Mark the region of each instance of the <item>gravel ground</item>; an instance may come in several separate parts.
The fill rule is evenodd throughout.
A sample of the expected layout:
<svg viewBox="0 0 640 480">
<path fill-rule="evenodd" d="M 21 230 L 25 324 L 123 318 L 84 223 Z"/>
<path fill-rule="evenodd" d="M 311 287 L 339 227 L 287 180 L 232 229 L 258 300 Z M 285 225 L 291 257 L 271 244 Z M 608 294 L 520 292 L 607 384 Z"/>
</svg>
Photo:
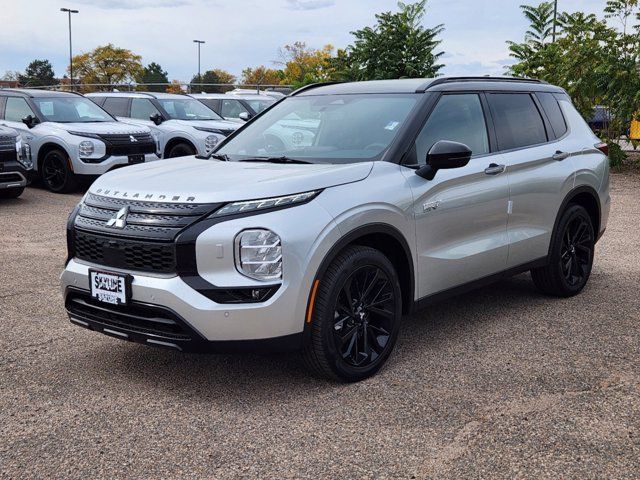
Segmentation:
<svg viewBox="0 0 640 480">
<path fill-rule="evenodd" d="M 0 478 L 506 478 L 640 478 L 640 181 L 640 175 L 613 175 L 613 208 L 608 230 L 598 247 L 592 279 L 582 295 L 564 301 L 538 295 L 526 274 L 441 304 L 405 320 L 397 349 L 387 367 L 374 378 L 354 385 L 340 385 L 309 378 L 296 356 L 217 355 L 186 355 L 127 343 L 72 326 L 64 313 L 57 280 L 65 258 L 64 220 L 80 195 L 58 196 L 30 187 L 21 199 L 0 204 Z"/>
</svg>

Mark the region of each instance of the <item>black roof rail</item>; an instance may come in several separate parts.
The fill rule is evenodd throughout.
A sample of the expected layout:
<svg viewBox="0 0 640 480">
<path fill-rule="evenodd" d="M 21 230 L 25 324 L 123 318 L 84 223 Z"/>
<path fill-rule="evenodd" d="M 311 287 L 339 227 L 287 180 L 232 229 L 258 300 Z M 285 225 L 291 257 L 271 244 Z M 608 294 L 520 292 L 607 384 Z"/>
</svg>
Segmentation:
<svg viewBox="0 0 640 480">
<path fill-rule="evenodd" d="M 299 88 L 288 95 L 290 96 L 294 96 L 305 91 L 324 86 L 346 83 L 347 82 L 339 81 L 330 81 L 326 82 L 320 82 L 307 85 Z"/>
<path fill-rule="evenodd" d="M 547 82 L 538 79 L 528 78 L 509 77 L 475 76 L 466 76 L 464 77 L 440 77 L 425 83 L 416 89 L 416 93 L 423 93 L 431 87 L 446 83 L 465 82 L 503 82 L 526 83 L 546 84 Z"/>
</svg>

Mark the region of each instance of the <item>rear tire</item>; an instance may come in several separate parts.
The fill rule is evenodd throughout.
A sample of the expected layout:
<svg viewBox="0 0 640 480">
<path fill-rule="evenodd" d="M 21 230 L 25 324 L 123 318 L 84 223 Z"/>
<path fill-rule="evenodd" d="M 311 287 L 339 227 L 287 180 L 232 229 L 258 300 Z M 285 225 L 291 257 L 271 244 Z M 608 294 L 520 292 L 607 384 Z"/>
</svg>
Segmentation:
<svg viewBox="0 0 640 480">
<path fill-rule="evenodd" d="M 62 150 L 55 149 L 47 153 L 43 159 L 39 173 L 45 188 L 54 193 L 67 193 L 75 190 L 78 186 L 78 181 L 75 175 L 71 170 L 69 166 L 70 161 L 68 155 Z"/>
<path fill-rule="evenodd" d="M 184 143 L 178 143 L 170 149 L 168 153 L 167 158 L 171 158 L 187 156 L 195 155 L 196 153 L 194 149 L 188 144 Z"/>
<path fill-rule="evenodd" d="M 317 375 L 336 380 L 351 382 L 359 381 L 374 375 L 383 365 L 390 355 L 396 342 L 402 314 L 401 293 L 399 280 L 393 265 L 381 252 L 370 247 L 352 246 L 347 248 L 334 259 L 320 280 L 314 302 L 311 326 L 311 338 L 304 348 L 303 353 L 306 365 Z"/>
<path fill-rule="evenodd" d="M 595 234 L 591 218 L 584 207 L 577 205 L 570 205 L 563 214 L 553 235 L 550 250 L 550 261 L 548 265 L 530 270 L 535 285 L 542 293 L 560 297 L 569 297 L 580 293 L 588 281 L 593 264 L 595 241 Z"/>
<path fill-rule="evenodd" d="M 18 198 L 24 191 L 25 187 L 11 187 L 13 188 L 9 188 L 1 190 L 0 191 L 0 198 L 5 199 L 11 199 Z"/>
</svg>

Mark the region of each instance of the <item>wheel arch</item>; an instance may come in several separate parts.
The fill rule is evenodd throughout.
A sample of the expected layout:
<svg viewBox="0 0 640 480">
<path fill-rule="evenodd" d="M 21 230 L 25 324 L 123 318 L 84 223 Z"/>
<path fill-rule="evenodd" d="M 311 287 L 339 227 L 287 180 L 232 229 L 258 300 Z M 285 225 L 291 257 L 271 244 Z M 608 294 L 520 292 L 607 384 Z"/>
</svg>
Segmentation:
<svg viewBox="0 0 640 480">
<path fill-rule="evenodd" d="M 174 137 L 169 140 L 166 144 L 164 148 L 163 154 L 163 158 L 168 158 L 168 154 L 172 148 L 179 144 L 184 143 L 190 146 L 197 154 L 198 150 L 195 145 L 192 141 L 184 137 Z"/>
<path fill-rule="evenodd" d="M 69 153 L 64 146 L 58 143 L 49 141 L 44 144 L 38 149 L 37 160 L 37 170 L 41 175 L 42 169 L 42 163 L 46 155 L 50 152 L 54 150 L 61 150 L 66 154 L 69 159 L 70 157 Z"/>
<path fill-rule="evenodd" d="M 569 205 L 579 205 L 585 208 L 591 218 L 594 227 L 594 231 L 597 239 L 599 236 L 601 221 L 601 207 L 599 195 L 595 189 L 590 186 L 585 185 L 574 188 L 566 195 L 559 209 L 554 223 L 553 232 L 556 231 L 562 215 Z M 550 256 L 551 243 L 548 250 Z"/>
<path fill-rule="evenodd" d="M 410 313 L 413 309 L 415 285 L 415 274 L 412 254 L 408 243 L 400 231 L 391 225 L 380 223 L 372 223 L 357 228 L 342 236 L 331 248 L 322 260 L 314 278 L 314 282 L 322 277 L 333 260 L 347 247 L 353 245 L 369 246 L 383 253 L 393 264 L 399 277 L 402 297 L 402 309 L 404 314 Z"/>
</svg>

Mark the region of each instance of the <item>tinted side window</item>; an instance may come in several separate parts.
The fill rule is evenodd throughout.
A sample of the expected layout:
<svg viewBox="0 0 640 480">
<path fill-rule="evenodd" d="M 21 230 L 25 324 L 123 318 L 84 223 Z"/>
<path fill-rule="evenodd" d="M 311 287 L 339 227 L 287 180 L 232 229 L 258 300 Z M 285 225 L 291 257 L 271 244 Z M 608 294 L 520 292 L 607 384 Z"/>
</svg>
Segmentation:
<svg viewBox="0 0 640 480">
<path fill-rule="evenodd" d="M 535 93 L 542 106 L 548 118 L 556 138 L 562 137 L 567 132 L 567 126 L 560 107 L 558 101 L 552 93 Z"/>
<path fill-rule="evenodd" d="M 546 142 L 547 138 L 544 122 L 532 97 L 528 94 L 490 94 L 488 96 L 494 120 L 499 150 L 506 150 L 519 148 Z"/>
<path fill-rule="evenodd" d="M 151 115 L 160 114 L 160 113 L 156 108 L 151 101 L 147 99 L 137 98 L 133 98 L 131 105 L 131 118 L 139 119 L 144 120 L 149 120 Z"/>
<path fill-rule="evenodd" d="M 249 113 L 246 108 L 242 105 L 240 101 L 236 100 L 226 100 L 226 99 L 222 101 L 221 111 L 221 115 L 224 117 L 234 118 L 238 118 L 240 114 L 244 112 Z"/>
<path fill-rule="evenodd" d="M 471 149 L 474 156 L 489 153 L 489 145 L 486 125 L 481 102 L 478 94 L 450 94 L 441 97 L 416 140 L 416 152 L 418 164 L 425 164 L 427 154 L 433 145 L 440 140 L 448 140 L 463 143 Z"/>
<path fill-rule="evenodd" d="M 36 116 L 32 110 L 27 103 L 23 98 L 8 97 L 6 103 L 5 116 L 5 120 L 10 121 L 17 122 L 21 123 L 23 118 L 29 115 Z"/>
<path fill-rule="evenodd" d="M 126 117 L 128 116 L 128 105 L 129 99 L 122 97 L 110 97 L 106 99 L 102 107 L 113 116 Z"/>
</svg>

